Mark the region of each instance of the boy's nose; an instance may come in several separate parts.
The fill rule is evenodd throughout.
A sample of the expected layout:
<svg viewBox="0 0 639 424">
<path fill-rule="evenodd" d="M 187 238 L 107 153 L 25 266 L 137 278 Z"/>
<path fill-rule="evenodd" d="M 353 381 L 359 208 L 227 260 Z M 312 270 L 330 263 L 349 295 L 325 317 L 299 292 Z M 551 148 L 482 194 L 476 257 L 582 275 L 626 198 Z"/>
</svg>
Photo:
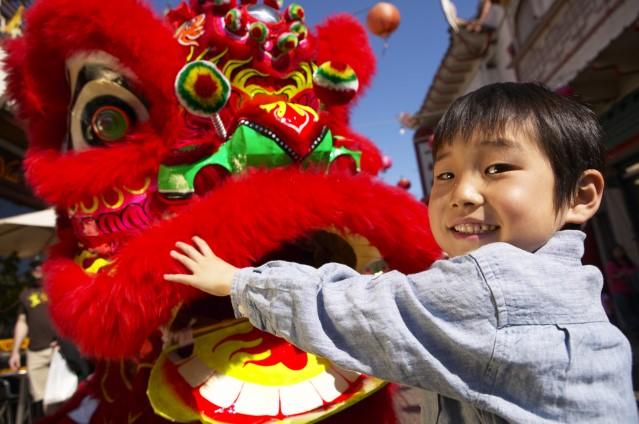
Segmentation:
<svg viewBox="0 0 639 424">
<path fill-rule="evenodd" d="M 451 197 L 451 206 L 456 207 L 462 207 L 475 206 L 481 204 L 483 201 L 483 196 L 477 186 L 469 179 L 459 179 L 455 185 Z"/>
</svg>

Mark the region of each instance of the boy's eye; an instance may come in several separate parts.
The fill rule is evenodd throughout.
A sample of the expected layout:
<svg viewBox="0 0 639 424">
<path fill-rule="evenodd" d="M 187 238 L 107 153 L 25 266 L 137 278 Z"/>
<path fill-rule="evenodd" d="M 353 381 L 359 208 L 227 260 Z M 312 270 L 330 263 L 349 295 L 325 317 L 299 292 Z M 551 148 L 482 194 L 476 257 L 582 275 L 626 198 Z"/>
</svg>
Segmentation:
<svg viewBox="0 0 639 424">
<path fill-rule="evenodd" d="M 450 172 L 444 172 L 437 175 L 436 174 L 436 179 L 442 181 L 452 180 L 451 179 L 455 176 Z"/>
<path fill-rule="evenodd" d="M 494 164 L 489 166 L 488 166 L 485 171 L 486 174 L 491 175 L 500 173 L 505 172 L 511 169 L 511 166 L 510 166 L 506 164 Z"/>
</svg>

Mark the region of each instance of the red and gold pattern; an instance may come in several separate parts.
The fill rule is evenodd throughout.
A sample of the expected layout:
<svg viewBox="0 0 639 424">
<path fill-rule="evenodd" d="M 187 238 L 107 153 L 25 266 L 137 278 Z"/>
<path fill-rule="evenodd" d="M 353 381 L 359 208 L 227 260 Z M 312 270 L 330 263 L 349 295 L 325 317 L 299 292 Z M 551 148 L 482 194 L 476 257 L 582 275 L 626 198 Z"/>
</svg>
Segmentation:
<svg viewBox="0 0 639 424">
<path fill-rule="evenodd" d="M 373 393 L 384 385 L 382 381 L 341 369 L 326 360 L 301 351 L 283 340 L 254 329 L 245 319 L 221 324 L 212 328 L 203 329 L 195 340 L 190 356 L 182 356 L 178 353 L 184 348 L 176 346 L 164 351 L 157 361 L 151 373 L 148 392 L 151 403 L 158 414 L 176 422 L 190 422 L 197 419 L 211 423 L 249 423 L 273 421 L 295 423 L 311 422 L 332 414 Z"/>
</svg>

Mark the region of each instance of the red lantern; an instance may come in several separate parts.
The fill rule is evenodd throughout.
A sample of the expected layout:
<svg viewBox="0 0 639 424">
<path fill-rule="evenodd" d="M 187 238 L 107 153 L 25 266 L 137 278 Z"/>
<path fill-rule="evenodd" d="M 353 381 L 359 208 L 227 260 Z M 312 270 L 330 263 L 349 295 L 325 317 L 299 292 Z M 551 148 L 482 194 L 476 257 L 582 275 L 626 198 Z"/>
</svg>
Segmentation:
<svg viewBox="0 0 639 424">
<path fill-rule="evenodd" d="M 370 9 L 367 16 L 367 27 L 372 33 L 385 39 L 387 38 L 396 30 L 400 23 L 400 14 L 398 9 L 393 4 L 385 2 L 379 2 Z"/>
<path fill-rule="evenodd" d="M 411 183 L 409 179 L 403 177 L 398 181 L 397 186 L 405 190 L 409 190 L 411 186 Z"/>
</svg>

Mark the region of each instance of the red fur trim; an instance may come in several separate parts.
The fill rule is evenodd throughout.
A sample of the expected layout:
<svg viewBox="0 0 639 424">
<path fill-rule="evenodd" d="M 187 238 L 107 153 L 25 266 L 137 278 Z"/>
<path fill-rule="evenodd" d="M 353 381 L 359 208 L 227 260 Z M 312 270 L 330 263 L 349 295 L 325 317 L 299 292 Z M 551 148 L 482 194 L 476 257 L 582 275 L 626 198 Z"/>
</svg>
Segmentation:
<svg viewBox="0 0 639 424">
<path fill-rule="evenodd" d="M 48 202 L 64 208 L 72 205 L 90 196 L 102 193 L 109 188 L 125 186 L 133 187 L 140 186 L 145 177 L 152 177 L 156 175 L 160 159 L 167 150 L 163 148 L 163 141 L 152 134 L 143 132 L 107 148 L 94 148 L 83 152 L 62 154 L 52 149 L 39 150 L 29 149 L 25 161 L 27 179 L 36 190 L 37 194 Z"/>
<path fill-rule="evenodd" d="M 135 355 L 144 341 L 158 326 L 169 318 L 171 308 L 181 301 L 198 294 L 184 286 L 163 282 L 163 273 L 184 272 L 177 263 L 169 259 L 169 252 L 178 240 L 189 240 L 194 234 L 205 238 L 220 256 L 239 266 L 250 265 L 282 245 L 312 231 L 331 227 L 346 228 L 365 237 L 379 249 L 391 267 L 409 273 L 426 269 L 440 254 L 427 225 L 427 209 L 403 191 L 380 183 L 364 175 L 354 176 L 313 174 L 292 169 L 256 172 L 231 180 L 173 220 L 164 222 L 132 240 L 118 253 L 115 264 L 92 277 L 87 275 L 72 260 L 61 257 L 51 258 L 46 269 L 52 314 L 62 332 L 76 341 L 85 352 L 95 356 L 116 357 Z M 99 321 L 100 331 L 94 329 Z"/>
</svg>

